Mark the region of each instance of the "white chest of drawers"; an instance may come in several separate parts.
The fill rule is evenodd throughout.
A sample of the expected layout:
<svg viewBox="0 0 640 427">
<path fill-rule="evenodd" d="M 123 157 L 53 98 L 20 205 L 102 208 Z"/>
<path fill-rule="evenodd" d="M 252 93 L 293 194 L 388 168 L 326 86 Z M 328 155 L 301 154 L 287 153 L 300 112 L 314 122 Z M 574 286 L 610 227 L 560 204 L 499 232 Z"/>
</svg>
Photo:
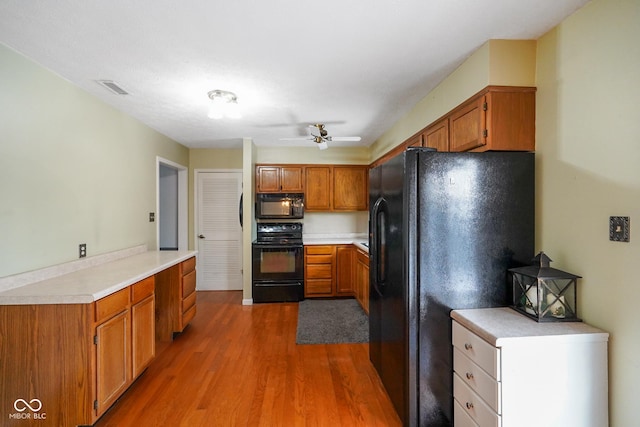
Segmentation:
<svg viewBox="0 0 640 427">
<path fill-rule="evenodd" d="M 557 426 L 606 427 L 608 423 L 607 333 L 581 322 L 538 323 L 508 308 L 452 310 L 454 358 L 454 426 L 459 427 L 553 427 Z"/>
</svg>

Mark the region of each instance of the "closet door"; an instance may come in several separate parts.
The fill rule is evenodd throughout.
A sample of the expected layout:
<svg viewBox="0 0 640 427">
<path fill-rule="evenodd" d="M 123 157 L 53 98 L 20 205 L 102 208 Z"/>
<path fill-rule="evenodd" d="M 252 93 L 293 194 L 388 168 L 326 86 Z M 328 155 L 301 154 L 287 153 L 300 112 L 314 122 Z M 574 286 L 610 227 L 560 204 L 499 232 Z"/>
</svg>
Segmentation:
<svg viewBox="0 0 640 427">
<path fill-rule="evenodd" d="M 242 230 L 239 211 L 242 192 L 242 171 L 222 172 L 205 172 L 197 171 L 197 234 L 198 259 L 197 290 L 242 290 Z"/>
</svg>

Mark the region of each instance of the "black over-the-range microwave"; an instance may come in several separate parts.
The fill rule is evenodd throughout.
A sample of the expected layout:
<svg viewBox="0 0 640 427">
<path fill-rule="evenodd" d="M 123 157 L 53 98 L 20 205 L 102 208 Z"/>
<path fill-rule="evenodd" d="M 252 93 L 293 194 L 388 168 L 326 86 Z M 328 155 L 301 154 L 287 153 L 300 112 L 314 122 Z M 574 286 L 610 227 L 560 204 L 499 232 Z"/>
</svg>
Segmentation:
<svg viewBox="0 0 640 427">
<path fill-rule="evenodd" d="M 304 217 L 304 194 L 300 193 L 258 193 L 256 196 L 256 218 L 261 219 L 300 219 Z"/>
</svg>

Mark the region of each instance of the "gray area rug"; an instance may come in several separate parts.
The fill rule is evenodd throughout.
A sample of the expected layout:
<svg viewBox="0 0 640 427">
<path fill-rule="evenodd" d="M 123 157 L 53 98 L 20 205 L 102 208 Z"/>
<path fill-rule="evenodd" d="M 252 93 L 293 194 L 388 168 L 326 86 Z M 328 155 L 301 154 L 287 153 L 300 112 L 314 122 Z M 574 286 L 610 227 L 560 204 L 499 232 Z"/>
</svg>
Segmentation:
<svg viewBox="0 0 640 427">
<path fill-rule="evenodd" d="M 323 344 L 346 343 L 357 343 L 368 342 L 369 334 L 368 317 L 355 299 L 320 300 L 312 299 L 307 299 L 299 302 L 299 308 L 296 341 L 297 344 Z"/>
</svg>

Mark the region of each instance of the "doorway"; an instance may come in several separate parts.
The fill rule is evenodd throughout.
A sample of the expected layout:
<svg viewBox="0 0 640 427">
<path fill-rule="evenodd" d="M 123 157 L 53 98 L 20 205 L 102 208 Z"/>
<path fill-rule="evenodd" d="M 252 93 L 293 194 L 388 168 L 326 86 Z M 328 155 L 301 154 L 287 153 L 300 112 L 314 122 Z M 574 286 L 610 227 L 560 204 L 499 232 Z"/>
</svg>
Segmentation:
<svg viewBox="0 0 640 427">
<path fill-rule="evenodd" d="M 188 171 L 187 167 L 165 159 L 157 157 L 156 162 L 156 175 L 157 179 L 156 186 L 156 245 L 159 250 L 188 250 Z"/>
<path fill-rule="evenodd" d="M 196 223 L 196 237 L 198 253 L 198 261 L 197 290 L 242 290 L 242 211 L 242 170 L 196 170 L 196 195 L 195 199 Z"/>
</svg>

